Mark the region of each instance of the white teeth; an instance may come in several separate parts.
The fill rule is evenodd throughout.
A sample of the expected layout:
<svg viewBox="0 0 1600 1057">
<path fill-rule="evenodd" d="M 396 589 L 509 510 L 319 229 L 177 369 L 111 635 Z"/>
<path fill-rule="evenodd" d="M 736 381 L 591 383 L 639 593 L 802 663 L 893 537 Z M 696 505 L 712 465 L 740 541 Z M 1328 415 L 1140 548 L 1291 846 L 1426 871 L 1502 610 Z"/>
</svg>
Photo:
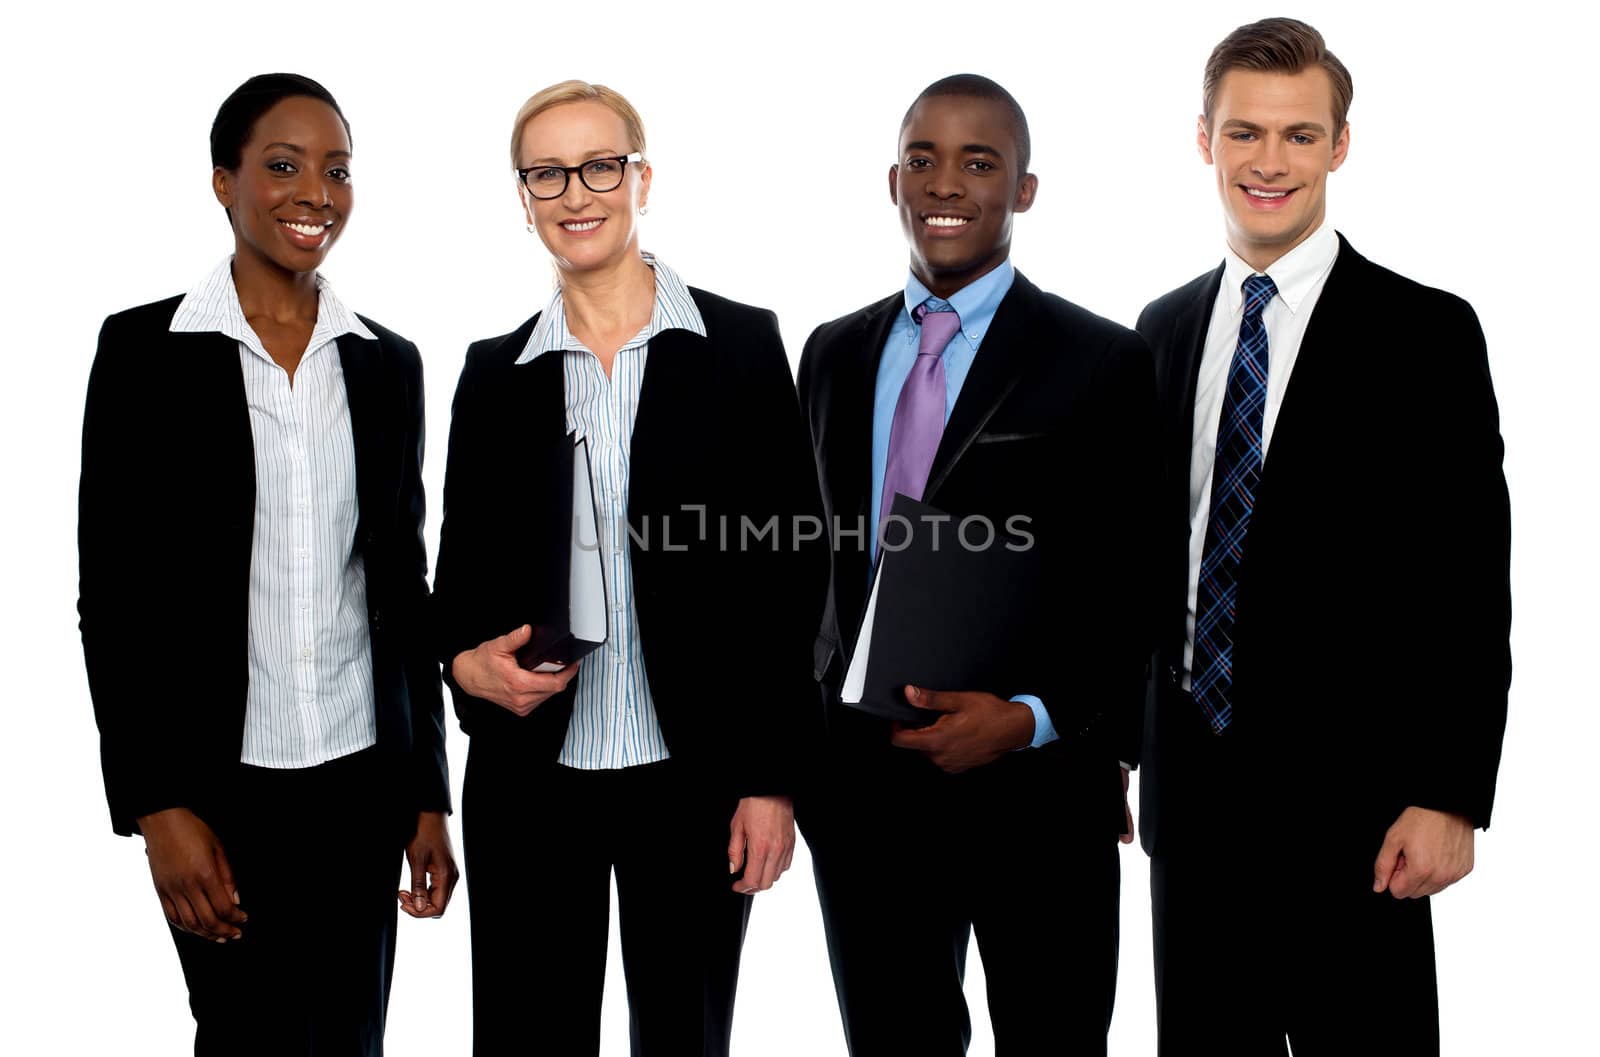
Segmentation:
<svg viewBox="0 0 1600 1057">
<path fill-rule="evenodd" d="M 964 225 L 969 221 L 965 218 L 957 217 L 933 216 L 926 217 L 924 222 L 930 226 L 941 227 L 956 227 Z"/>
<path fill-rule="evenodd" d="M 315 236 L 323 233 L 329 225 L 325 224 L 313 225 L 309 225 L 287 222 L 285 222 L 285 226 L 298 233 L 309 236 Z"/>
<path fill-rule="evenodd" d="M 579 223 L 569 223 L 565 222 L 561 225 L 569 231 L 578 232 L 583 232 L 592 230 L 598 227 L 602 221 L 598 220 L 593 220 Z"/>
<path fill-rule="evenodd" d="M 1284 197 L 1288 192 L 1284 191 L 1264 191 L 1246 187 L 1245 189 L 1246 193 L 1254 197 L 1266 199 L 1275 199 Z"/>
</svg>

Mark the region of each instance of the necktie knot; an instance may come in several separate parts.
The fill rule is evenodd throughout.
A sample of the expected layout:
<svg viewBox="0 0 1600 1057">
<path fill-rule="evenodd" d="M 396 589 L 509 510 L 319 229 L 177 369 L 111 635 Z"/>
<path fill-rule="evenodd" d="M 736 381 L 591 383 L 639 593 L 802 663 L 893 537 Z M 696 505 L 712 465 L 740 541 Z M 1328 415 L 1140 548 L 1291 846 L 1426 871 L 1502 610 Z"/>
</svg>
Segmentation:
<svg viewBox="0 0 1600 1057">
<path fill-rule="evenodd" d="M 1245 316 L 1259 318 L 1270 300 L 1276 293 L 1276 286 L 1269 275 L 1251 275 L 1245 279 L 1243 284 L 1244 310 Z"/>
<path fill-rule="evenodd" d="M 959 315 L 947 304 L 930 299 L 917 307 L 913 315 L 921 330 L 918 355 L 940 356 L 946 346 L 960 328 Z M 929 308 L 937 303 L 940 307 Z"/>
</svg>

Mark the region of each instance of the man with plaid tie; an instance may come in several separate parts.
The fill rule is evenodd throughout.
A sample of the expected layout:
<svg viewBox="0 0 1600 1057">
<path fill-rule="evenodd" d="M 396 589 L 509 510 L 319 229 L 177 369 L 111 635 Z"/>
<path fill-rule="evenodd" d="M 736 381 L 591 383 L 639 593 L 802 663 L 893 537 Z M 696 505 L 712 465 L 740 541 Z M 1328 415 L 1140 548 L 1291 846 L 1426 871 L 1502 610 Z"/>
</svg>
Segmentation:
<svg viewBox="0 0 1600 1057">
<path fill-rule="evenodd" d="M 1429 898 L 1472 869 L 1474 829 L 1489 824 L 1509 687 L 1509 506 L 1484 336 L 1468 303 L 1371 264 L 1325 222 L 1325 181 L 1348 155 L 1351 76 L 1310 25 L 1272 18 L 1236 30 L 1215 48 L 1205 72 L 1198 150 L 1216 172 L 1229 247 L 1222 265 L 1147 306 L 1137 325 L 1155 354 L 1168 480 L 1162 501 L 1156 661 L 1141 755 L 1141 839 L 1151 858 L 1160 1053 L 1247 1056 L 1351 1053 L 1437 1054 L 1439 1033 Z"/>
<path fill-rule="evenodd" d="M 1010 265 L 1011 223 L 1036 197 L 1026 120 L 1014 97 L 988 78 L 957 74 L 924 89 L 903 120 L 888 189 L 910 247 L 910 276 L 890 298 L 817 328 L 806 345 L 797 383 L 811 430 L 835 545 L 830 596 L 815 654 L 828 728 L 812 787 L 797 799 L 797 815 L 812 854 L 845 1034 L 853 1057 L 960 1057 L 972 1034 L 962 987 L 969 937 L 978 937 L 997 1055 L 1104 1053 L 1115 988 L 1120 837 L 1128 831 L 1119 761 L 1136 753 L 1145 650 L 1140 591 L 1154 462 L 1154 384 L 1148 351 L 1136 334 L 1037 288 Z M 1004 659 L 989 686 L 907 686 L 906 700 L 935 721 L 913 729 L 840 705 L 840 681 L 855 653 L 879 541 L 896 493 L 922 500 L 950 517 L 946 547 L 981 545 L 985 530 L 1025 526 L 1037 581 L 1003 585 L 1017 608 L 1037 605 L 1038 618 L 1003 643 L 993 628 L 971 627 L 972 648 Z M 946 594 L 950 612 L 971 612 L 966 600 Z M 881 548 L 901 540 L 888 517 Z"/>
</svg>

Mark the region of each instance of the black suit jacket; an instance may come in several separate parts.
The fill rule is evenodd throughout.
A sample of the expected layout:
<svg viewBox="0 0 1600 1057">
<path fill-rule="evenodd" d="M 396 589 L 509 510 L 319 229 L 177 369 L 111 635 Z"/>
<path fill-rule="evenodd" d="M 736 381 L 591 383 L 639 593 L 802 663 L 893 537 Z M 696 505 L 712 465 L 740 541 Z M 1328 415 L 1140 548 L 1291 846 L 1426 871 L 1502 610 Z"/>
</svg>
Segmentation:
<svg viewBox="0 0 1600 1057">
<path fill-rule="evenodd" d="M 820 538 L 803 523 L 799 534 L 816 540 L 796 545 L 795 518 L 815 517 L 816 483 L 774 314 L 691 289 L 708 335 L 670 328 L 652 338 L 631 442 L 627 509 L 635 603 L 648 683 L 669 752 L 710 792 L 740 797 L 791 792 L 809 695 L 808 644 L 820 605 Z M 565 739 L 577 681 L 524 717 L 465 693 L 447 676 L 454 656 L 529 622 L 538 622 L 550 603 L 538 586 L 567 565 L 569 501 L 545 485 L 573 455 L 567 433 L 562 355 L 551 353 L 517 366 L 538 315 L 513 332 L 471 345 L 454 400 L 434 601 L 438 649 L 464 730 L 475 739 L 538 759 L 555 759 Z"/>
<path fill-rule="evenodd" d="M 1142 705 L 1145 640 L 1142 624 L 1144 510 L 1155 478 L 1152 433 L 1154 387 L 1149 354 L 1139 336 L 1036 287 L 1019 273 L 999 306 L 947 422 L 923 498 L 956 518 L 981 514 L 1000 527 L 1015 515 L 1028 518 L 1051 611 L 1027 647 L 1033 662 L 1020 667 L 1006 686 L 942 688 L 1040 696 L 1061 738 L 1041 749 L 1086 784 L 1078 801 L 1096 828 L 1121 830 L 1122 814 L 1116 760 L 1134 755 Z M 809 422 L 827 516 L 849 531 L 870 518 L 873 403 L 879 361 L 894 319 L 905 307 L 900 293 L 818 328 L 808 340 L 799 371 L 801 401 Z M 837 696 L 864 610 L 871 574 L 865 538 L 843 536 L 833 555 L 831 594 L 814 650 L 814 675 L 822 684 L 831 737 L 860 747 L 888 745 L 888 722 L 839 705 Z"/>
<path fill-rule="evenodd" d="M 114 830 L 131 835 L 141 815 L 181 805 L 201 813 L 217 802 L 240 760 L 247 689 L 247 611 L 255 496 L 253 443 L 237 341 L 220 333 L 174 333 L 168 330 L 181 296 L 112 315 L 103 325 L 89 382 L 84 421 L 79 527 L 80 625 Z M 379 751 L 394 775 L 396 819 L 449 807 L 440 682 L 425 635 L 426 557 L 422 534 L 423 389 L 420 358 L 414 344 L 362 317 L 377 341 L 346 334 L 337 339 L 351 413 L 359 510 L 356 541 L 366 575 Z"/>
<path fill-rule="evenodd" d="M 1410 805 L 1461 813 L 1481 827 L 1489 823 L 1510 679 L 1509 505 L 1501 464 L 1503 449 L 1482 331 L 1469 304 L 1450 294 L 1422 286 L 1365 260 L 1340 236 L 1339 253 L 1307 328 L 1278 417 L 1258 489 L 1238 584 L 1234 653 L 1234 722 L 1228 731 L 1258 774 L 1260 814 L 1240 826 L 1289 815 L 1295 823 L 1279 831 L 1289 840 L 1349 840 L 1352 850 L 1374 855 L 1387 827 Z M 1159 516 L 1162 532 L 1155 685 L 1145 731 L 1140 828 L 1147 851 L 1203 831 L 1204 790 L 1194 785 L 1182 745 L 1195 729 L 1199 706 L 1177 689 L 1182 676 L 1188 569 L 1189 471 L 1196 378 L 1221 274 L 1221 266 L 1147 306 L 1137 325 L 1155 353 L 1167 478 Z"/>
</svg>

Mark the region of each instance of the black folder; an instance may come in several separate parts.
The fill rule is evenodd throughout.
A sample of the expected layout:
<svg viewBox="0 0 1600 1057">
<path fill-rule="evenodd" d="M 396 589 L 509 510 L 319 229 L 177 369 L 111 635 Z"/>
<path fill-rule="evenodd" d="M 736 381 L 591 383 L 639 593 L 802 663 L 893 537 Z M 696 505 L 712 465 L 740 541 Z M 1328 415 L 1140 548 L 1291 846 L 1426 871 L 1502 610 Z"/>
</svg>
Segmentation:
<svg viewBox="0 0 1600 1057">
<path fill-rule="evenodd" d="M 1009 532 L 1005 523 L 954 516 L 897 493 L 882 535 L 871 593 L 840 695 L 846 705 L 911 726 L 928 725 L 938 716 L 907 704 L 903 690 L 908 684 L 934 690 L 981 691 L 1008 696 L 1043 609 L 1038 593 L 1038 558 L 1031 536 Z"/>
<path fill-rule="evenodd" d="M 516 652 L 521 667 L 537 671 L 556 671 L 602 646 L 607 636 L 607 598 L 592 474 L 586 439 L 574 437 L 572 460 L 561 462 L 567 472 L 548 482 L 552 495 L 570 495 L 570 506 L 557 504 L 557 510 L 565 512 L 565 538 L 568 554 L 564 575 L 549 576 L 544 588 L 552 597 L 540 599 L 534 608 L 551 616 L 547 620 L 531 622 L 531 640 Z M 558 530 L 555 538 L 562 539 L 564 534 Z"/>
</svg>

